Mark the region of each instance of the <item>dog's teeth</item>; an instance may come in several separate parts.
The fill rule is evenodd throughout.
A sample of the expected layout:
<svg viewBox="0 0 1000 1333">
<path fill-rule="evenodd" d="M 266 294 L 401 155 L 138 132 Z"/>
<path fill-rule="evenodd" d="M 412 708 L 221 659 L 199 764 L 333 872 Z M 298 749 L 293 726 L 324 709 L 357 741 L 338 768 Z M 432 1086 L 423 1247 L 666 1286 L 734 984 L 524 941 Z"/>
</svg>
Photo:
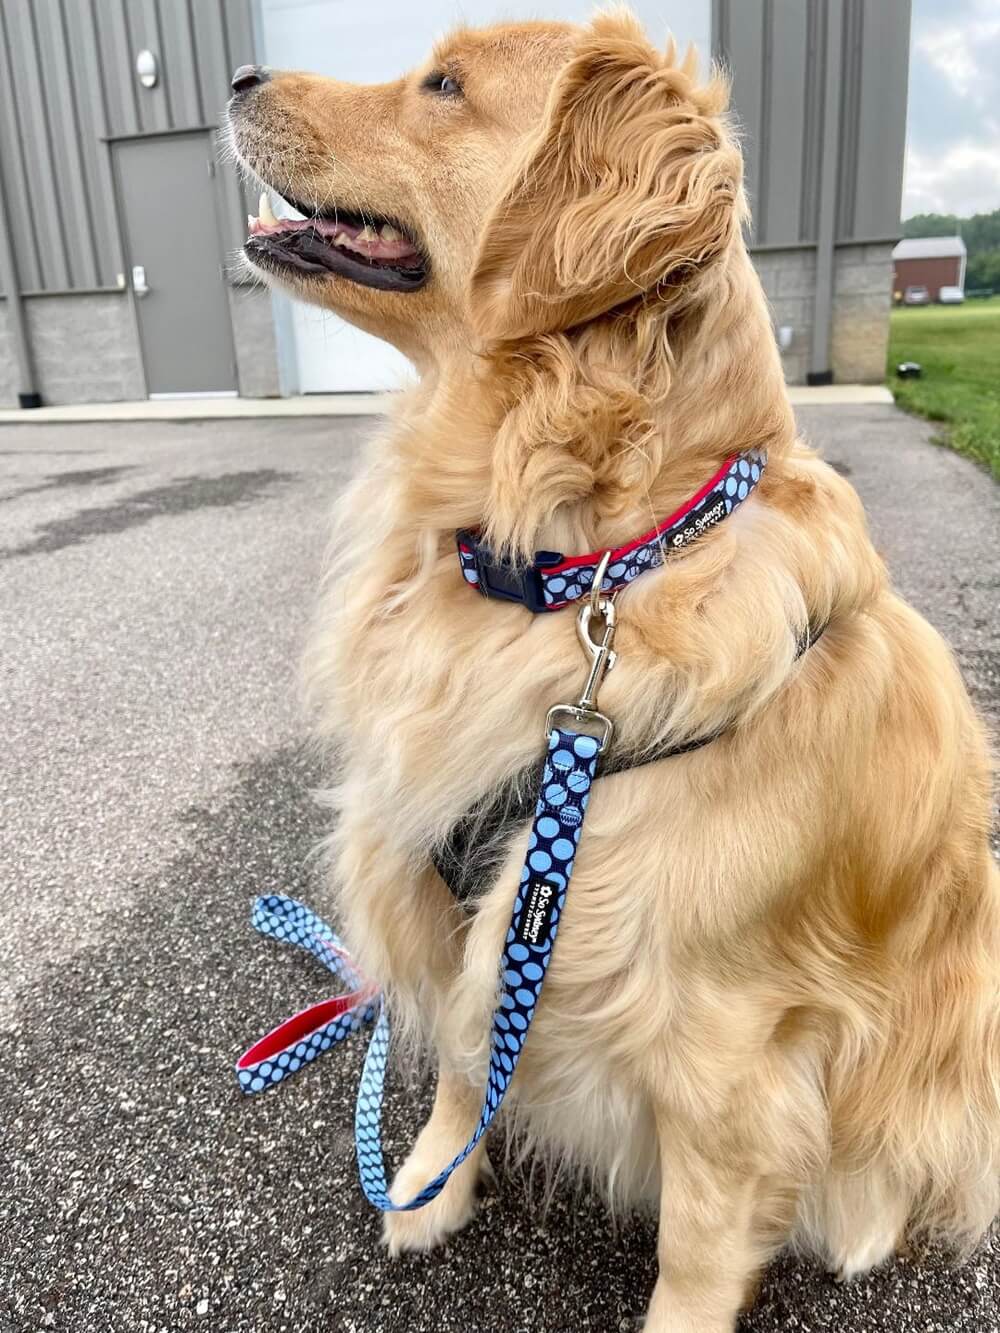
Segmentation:
<svg viewBox="0 0 1000 1333">
<path fill-rule="evenodd" d="M 378 238 L 378 234 L 369 225 L 365 225 L 356 236 L 356 241 L 363 242 L 367 244 L 372 244 L 376 242 Z"/>
<path fill-rule="evenodd" d="M 337 232 L 333 238 L 333 244 L 338 247 L 345 248 L 349 246 L 349 240 L 345 233 L 341 232 Z"/>
<path fill-rule="evenodd" d="M 276 225 L 278 220 L 275 216 L 272 209 L 269 198 L 266 192 L 262 192 L 260 196 L 259 205 L 259 218 L 262 223 L 269 226 Z"/>
<path fill-rule="evenodd" d="M 403 240 L 402 234 L 394 227 L 391 224 L 385 223 L 380 227 L 380 234 L 382 239 L 387 242 L 393 242 Z"/>
<path fill-rule="evenodd" d="M 258 219 L 251 214 L 247 214 L 247 221 L 248 229 L 252 230 L 254 226 Z"/>
</svg>

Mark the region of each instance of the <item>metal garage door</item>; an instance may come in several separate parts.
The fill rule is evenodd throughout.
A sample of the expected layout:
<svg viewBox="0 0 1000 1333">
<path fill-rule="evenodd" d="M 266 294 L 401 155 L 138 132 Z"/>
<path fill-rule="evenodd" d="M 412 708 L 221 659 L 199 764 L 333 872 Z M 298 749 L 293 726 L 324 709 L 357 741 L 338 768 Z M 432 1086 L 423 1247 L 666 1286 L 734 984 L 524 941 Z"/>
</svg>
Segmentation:
<svg viewBox="0 0 1000 1333">
<path fill-rule="evenodd" d="M 418 6 L 403 0 L 385 0 L 374 6 L 351 0 L 262 0 L 264 62 L 279 68 L 306 69 L 355 82 L 378 82 L 393 78 L 424 60 L 434 40 L 457 23 L 487 23 L 498 19 L 543 18 L 585 21 L 597 6 L 576 0 L 471 0 L 463 6 L 452 0 L 427 0 Z M 376 391 L 397 386 L 414 372 L 407 361 L 391 347 L 347 325 L 337 317 L 296 303 L 292 320 L 300 389 L 304 392 Z M 669 29 L 683 42 L 694 40 L 705 58 L 710 49 L 711 0 L 632 0 L 632 6 L 656 42 L 665 41 Z"/>
</svg>

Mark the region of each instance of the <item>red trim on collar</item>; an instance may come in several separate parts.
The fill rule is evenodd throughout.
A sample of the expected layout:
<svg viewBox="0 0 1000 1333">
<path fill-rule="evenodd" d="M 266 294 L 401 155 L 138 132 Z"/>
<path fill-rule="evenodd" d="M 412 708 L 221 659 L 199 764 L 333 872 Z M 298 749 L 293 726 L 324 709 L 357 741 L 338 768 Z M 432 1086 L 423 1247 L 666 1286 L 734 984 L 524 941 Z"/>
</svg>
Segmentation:
<svg viewBox="0 0 1000 1333">
<path fill-rule="evenodd" d="M 676 523 L 697 506 L 720 482 L 740 455 L 735 454 L 727 458 L 713 477 L 692 497 L 654 528 L 624 545 L 611 550 L 609 563 L 614 563 L 627 555 L 633 550 L 651 541 Z M 576 567 L 599 564 L 607 548 L 602 548 L 596 552 L 566 558 L 560 564 L 545 568 L 546 577 L 551 576 Z M 553 604 L 553 609 L 566 603 Z"/>
</svg>

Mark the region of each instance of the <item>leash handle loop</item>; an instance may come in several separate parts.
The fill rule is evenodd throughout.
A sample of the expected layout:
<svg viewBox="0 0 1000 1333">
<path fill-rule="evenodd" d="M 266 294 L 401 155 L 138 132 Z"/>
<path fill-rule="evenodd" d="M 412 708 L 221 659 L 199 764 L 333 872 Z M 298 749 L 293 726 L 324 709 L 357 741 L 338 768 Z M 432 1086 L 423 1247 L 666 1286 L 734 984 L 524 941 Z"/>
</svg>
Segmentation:
<svg viewBox="0 0 1000 1333">
<path fill-rule="evenodd" d="M 379 1011 L 376 988 L 359 975 L 342 943 L 334 931 L 301 902 L 280 894 L 257 898 L 251 916 L 252 925 L 263 934 L 294 945 L 310 953 L 351 988 L 349 993 L 320 1002 L 284 1021 L 242 1054 L 235 1067 L 240 1088 L 249 1095 L 275 1086 L 375 1018 Z"/>
</svg>

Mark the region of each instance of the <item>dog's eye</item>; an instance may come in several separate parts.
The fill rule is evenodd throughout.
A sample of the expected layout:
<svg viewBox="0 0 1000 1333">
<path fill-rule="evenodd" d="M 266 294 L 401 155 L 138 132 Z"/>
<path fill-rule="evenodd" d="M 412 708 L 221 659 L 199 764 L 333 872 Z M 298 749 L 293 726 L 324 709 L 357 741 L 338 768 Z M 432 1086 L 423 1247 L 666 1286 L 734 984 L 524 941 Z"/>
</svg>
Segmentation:
<svg viewBox="0 0 1000 1333">
<path fill-rule="evenodd" d="M 438 72 L 434 72 L 425 79 L 423 86 L 426 91 L 449 97 L 462 97 L 462 88 L 456 79 L 449 75 Z"/>
</svg>

